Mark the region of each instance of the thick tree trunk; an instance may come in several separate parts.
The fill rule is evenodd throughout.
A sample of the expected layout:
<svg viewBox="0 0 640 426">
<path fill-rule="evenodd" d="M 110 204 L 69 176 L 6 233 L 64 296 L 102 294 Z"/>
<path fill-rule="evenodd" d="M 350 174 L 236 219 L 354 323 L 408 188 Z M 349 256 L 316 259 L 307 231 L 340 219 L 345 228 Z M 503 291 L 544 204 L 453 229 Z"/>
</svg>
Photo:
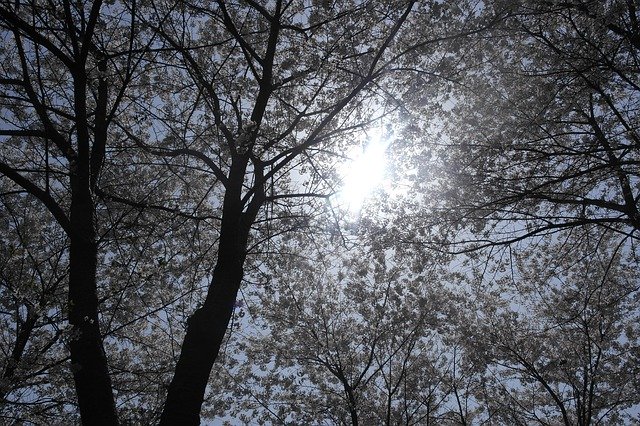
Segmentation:
<svg viewBox="0 0 640 426">
<path fill-rule="evenodd" d="M 186 333 L 160 421 L 160 425 L 198 425 L 200 421 L 200 413 L 210 373 L 221 347 L 225 334 L 233 313 L 233 308 L 242 280 L 248 237 L 263 198 L 254 195 L 254 199 L 243 213 L 242 192 L 244 177 L 248 159 L 244 157 L 234 157 L 230 172 L 224 199 L 217 260 L 212 279 L 204 304 L 192 314 L 188 320 Z M 262 194 L 259 188 L 255 193 Z"/>
<path fill-rule="evenodd" d="M 71 223 L 73 230 L 70 240 L 69 289 L 69 322 L 72 328 L 69 344 L 71 363 L 82 423 L 86 425 L 113 425 L 118 423 L 115 405 L 106 357 L 103 347 L 98 318 L 98 305 L 96 277 L 97 247 L 93 215 L 94 208 L 88 184 L 88 175 L 81 178 L 72 178 L 72 186 Z"/>
<path fill-rule="evenodd" d="M 198 425 L 200 421 L 200 413 L 210 372 L 218 355 L 229 323 L 233 313 L 233 308 L 241 282 L 243 273 L 244 253 L 239 251 L 235 243 L 239 239 L 226 235 L 220 239 L 218 262 L 213 274 L 213 281 L 204 305 L 192 314 L 187 323 L 187 329 L 181 352 L 168 393 L 160 424 L 165 425 Z M 239 235 L 236 231 L 231 234 Z"/>
</svg>

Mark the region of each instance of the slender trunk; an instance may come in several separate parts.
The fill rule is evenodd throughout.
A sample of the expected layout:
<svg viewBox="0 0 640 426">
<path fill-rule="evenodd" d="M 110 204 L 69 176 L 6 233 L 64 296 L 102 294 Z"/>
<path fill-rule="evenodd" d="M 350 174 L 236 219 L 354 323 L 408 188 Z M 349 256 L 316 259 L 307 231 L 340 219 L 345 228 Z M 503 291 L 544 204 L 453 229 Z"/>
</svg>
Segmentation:
<svg viewBox="0 0 640 426">
<path fill-rule="evenodd" d="M 358 426 L 358 415 L 356 409 L 352 407 L 350 407 L 350 411 L 351 421 L 352 426 Z"/>
<path fill-rule="evenodd" d="M 74 231 L 70 239 L 69 288 L 69 322 L 72 327 L 72 334 L 69 340 L 71 363 L 82 423 L 86 425 L 113 425 L 118 423 L 106 357 L 103 347 L 98 318 L 98 301 L 96 287 L 97 246 L 93 216 L 94 208 L 88 185 L 88 176 L 72 178 L 71 222 Z"/>
<path fill-rule="evenodd" d="M 347 399 L 349 412 L 351 419 L 351 426 L 358 426 L 358 419 L 357 402 L 354 393 L 354 389 L 349 382 L 343 373 L 339 368 L 334 374 L 335 374 L 342 384 L 345 395 Z"/>
<path fill-rule="evenodd" d="M 35 326 L 38 316 L 32 313 L 32 310 L 27 307 L 27 317 L 23 323 L 18 322 L 18 329 L 15 343 L 11 355 L 2 375 L 3 380 L 10 382 L 14 378 L 14 374 L 18 364 L 21 360 L 28 341 Z M 8 392 L 3 386 L 0 390 L 0 402 L 4 402 Z"/>
<path fill-rule="evenodd" d="M 348 400 L 349 404 L 349 409 L 351 420 L 351 426 L 358 426 L 359 422 L 358 418 L 357 405 L 353 391 L 351 387 L 343 377 L 343 383 Z"/>
</svg>

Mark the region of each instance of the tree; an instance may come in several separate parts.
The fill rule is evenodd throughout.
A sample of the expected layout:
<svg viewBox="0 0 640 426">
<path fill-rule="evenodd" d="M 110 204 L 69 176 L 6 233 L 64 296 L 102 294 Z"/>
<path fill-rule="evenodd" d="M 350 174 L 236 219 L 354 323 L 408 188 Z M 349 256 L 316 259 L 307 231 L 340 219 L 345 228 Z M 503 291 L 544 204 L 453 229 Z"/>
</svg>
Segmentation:
<svg viewBox="0 0 640 426">
<path fill-rule="evenodd" d="M 217 409 L 217 414 L 265 422 L 319 424 L 428 424 L 454 418 L 450 382 L 450 357 L 437 332 L 441 319 L 445 318 L 447 292 L 433 281 L 438 265 L 413 276 L 403 266 L 394 264 L 392 251 L 357 248 L 315 258 L 302 237 L 290 255 L 279 259 L 272 273 L 269 287 L 258 289 L 254 296 L 245 291 L 239 312 L 248 313 L 253 326 L 243 326 L 241 340 L 231 343 L 231 348 L 216 371 L 229 380 L 233 403 L 228 409 Z"/>
<path fill-rule="evenodd" d="M 471 373 L 483 371 L 474 393 L 487 419 L 505 423 L 560 422 L 567 424 L 624 421 L 627 407 L 637 404 L 634 363 L 637 343 L 633 328 L 622 329 L 636 318 L 637 278 L 637 191 L 638 158 L 637 49 L 637 11 L 633 2 L 520 2 L 511 9 L 507 18 L 475 39 L 471 47 L 481 58 L 455 82 L 450 102 L 441 110 L 442 121 L 425 154 L 405 160 L 417 169 L 415 189 L 423 194 L 415 208 L 404 206 L 401 219 L 394 224 L 394 234 L 406 242 L 452 252 L 468 252 L 472 260 L 484 259 L 473 271 L 461 271 L 463 287 L 477 285 L 459 327 L 465 336 L 463 368 Z M 518 269 L 504 258 L 543 259 L 548 265 L 522 260 Z M 514 271 L 522 274 L 523 279 L 509 277 Z M 502 2 L 489 2 L 489 9 Z"/>
<path fill-rule="evenodd" d="M 638 325 L 638 280 L 635 256 L 615 233 L 599 231 L 594 225 L 588 234 L 575 233 L 567 239 L 553 242 L 547 237 L 548 248 L 532 247 L 504 262 L 468 287 L 466 307 L 457 321 L 466 359 L 483 377 L 482 384 L 475 389 L 476 396 L 486 407 L 485 416 L 502 423 L 517 424 L 626 424 L 633 419 L 635 409 L 640 403 L 637 391 Z"/>
<path fill-rule="evenodd" d="M 197 424 L 208 378 L 226 332 L 241 283 L 248 254 L 263 241 L 292 227 L 308 226 L 310 212 L 331 196 L 336 177 L 329 172 L 352 135 L 397 108 L 389 105 L 396 72 L 407 71 L 399 66 L 401 59 L 418 50 L 429 52 L 442 40 L 463 32 L 454 20 L 470 11 L 459 8 L 446 19 L 435 20 L 427 33 L 415 33 L 405 24 L 429 19 L 433 8 L 439 7 L 436 2 L 348 2 L 330 7 L 305 3 L 277 1 L 265 7 L 255 2 L 186 3 L 176 9 L 162 3 L 151 4 L 145 22 L 164 38 L 168 51 L 155 70 L 163 75 L 148 102 L 148 117 L 157 117 L 125 131 L 132 142 L 141 149 L 167 159 L 187 158 L 179 168 L 196 168 L 207 183 L 201 202 L 213 207 L 218 224 L 211 239 L 217 239 L 217 257 L 211 269 L 211 283 L 203 302 L 191 315 L 162 418 L 162 423 Z"/>
<path fill-rule="evenodd" d="M 133 16 L 124 4 L 103 5 L 101 1 L 74 3 L 64 1 L 45 4 L 3 2 L 0 8 L 0 23 L 3 33 L 1 92 L 2 104 L 2 148 L 0 152 L 0 173 L 15 185 L 6 197 L 35 197 L 68 237 L 68 302 L 65 308 L 72 330 L 68 345 L 79 408 L 83 422 L 90 424 L 116 424 L 117 420 L 109 373 L 101 336 L 96 277 L 99 239 L 96 220 L 96 197 L 106 158 L 106 148 L 114 118 L 119 111 L 138 62 L 135 50 L 143 41 Z"/>
<path fill-rule="evenodd" d="M 27 420 L 48 423 L 68 417 L 74 400 L 68 396 L 68 387 L 59 385 L 70 379 L 68 374 L 57 374 L 68 356 L 63 346 L 65 313 L 64 306 L 67 273 L 66 238 L 59 228 L 44 214 L 34 200 L 24 197 L 11 197 L 5 192 L 1 200 L 2 206 L 0 217 L 2 236 L 0 243 L 0 321 L 2 331 L 0 339 L 0 416 L 6 424 Z"/>
<path fill-rule="evenodd" d="M 4 363 L 1 390 L 7 418 L 47 422 L 56 415 L 75 422 L 76 402 L 84 423 L 131 423 L 197 424 L 205 397 L 218 401 L 226 380 L 248 379 L 252 385 L 235 384 L 236 408 L 221 405 L 219 412 L 236 413 L 247 407 L 263 419 L 357 423 L 430 422 L 617 422 L 636 401 L 619 396 L 618 389 L 638 388 L 633 363 L 637 361 L 636 299 L 637 179 L 637 13 L 631 1 L 582 2 L 296 1 L 157 2 L 1 4 L 2 47 L 0 163 L 3 229 L 0 292 Z M 384 129 L 394 175 L 414 184 L 404 199 L 380 191 L 378 206 L 345 216 L 335 204 L 341 178 L 338 169 L 373 129 Z M 209 376 L 233 321 L 235 327 L 252 327 L 238 301 L 241 290 L 257 304 L 265 334 L 249 328 L 228 341 L 267 369 L 261 373 L 240 357 L 211 382 Z M 471 251 L 470 260 L 491 257 L 478 271 L 457 270 L 464 262 L 427 251 L 435 245 L 439 251 Z M 360 241 L 377 248 L 343 255 L 334 247 Z M 67 363 L 75 380 L 77 403 L 58 367 Z M 304 393 L 306 406 L 288 417 L 274 406 L 291 406 Z M 558 271 L 542 241 L 564 256 L 564 271 Z M 483 271 L 493 271 L 492 292 L 477 286 Z M 325 256 L 299 260 L 315 244 Z M 442 268 L 452 259 L 451 271 L 430 275 L 430 267 Z M 291 242 L 303 232 L 310 236 L 297 246 Z M 54 401 L 40 398 L 55 385 Z M 521 262 L 501 264 L 504 253 Z M 53 376 L 49 384 L 38 381 L 45 372 Z M 30 397 L 37 408 L 19 408 Z M 474 306 L 455 291 L 473 295 Z M 508 293 L 522 299 L 516 308 Z M 292 243 L 296 256 L 284 253 Z M 34 236 L 42 228 L 49 238 Z"/>
<path fill-rule="evenodd" d="M 491 36 L 480 47 L 485 59 L 482 65 L 470 71 L 457 87 L 451 108 L 444 117 L 445 145 L 435 175 L 446 176 L 442 181 L 444 199 L 458 212 L 447 220 L 474 231 L 474 236 L 456 238 L 466 249 L 521 240 L 530 236 L 593 224 L 636 238 L 639 223 L 637 206 L 639 195 L 635 184 L 638 174 L 638 74 L 637 11 L 633 2 L 613 1 L 571 1 L 567 2 L 522 2 L 512 9 L 509 17 L 491 30 Z M 445 208 L 443 216 L 452 211 Z"/>
</svg>

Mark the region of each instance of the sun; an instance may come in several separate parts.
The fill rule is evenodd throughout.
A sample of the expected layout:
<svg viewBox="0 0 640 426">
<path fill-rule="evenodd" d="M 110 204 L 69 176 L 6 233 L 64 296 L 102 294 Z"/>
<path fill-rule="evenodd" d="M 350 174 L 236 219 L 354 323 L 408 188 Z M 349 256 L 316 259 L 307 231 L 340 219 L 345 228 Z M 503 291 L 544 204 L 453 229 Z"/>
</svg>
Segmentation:
<svg viewBox="0 0 640 426">
<path fill-rule="evenodd" d="M 346 161 L 340 168 L 340 175 L 342 179 L 342 185 L 337 197 L 338 205 L 352 213 L 360 211 L 367 197 L 377 188 L 382 184 L 385 178 L 387 166 L 386 150 L 390 142 L 384 138 L 382 129 L 376 129 L 367 133 L 367 142 L 364 149 L 360 148 L 357 149 L 349 155 L 350 160 Z"/>
</svg>

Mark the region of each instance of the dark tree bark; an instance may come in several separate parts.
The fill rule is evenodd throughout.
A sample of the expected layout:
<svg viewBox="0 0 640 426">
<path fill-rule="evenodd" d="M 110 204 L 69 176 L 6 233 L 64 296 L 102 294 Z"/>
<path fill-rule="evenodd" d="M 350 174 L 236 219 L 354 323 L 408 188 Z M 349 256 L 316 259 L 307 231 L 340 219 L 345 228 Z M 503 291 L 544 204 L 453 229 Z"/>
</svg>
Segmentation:
<svg viewBox="0 0 640 426">
<path fill-rule="evenodd" d="M 212 277 L 212 282 L 203 306 L 197 309 L 188 319 L 187 328 L 180 355 L 168 393 L 161 419 L 161 425 L 196 425 L 200 423 L 200 413 L 210 372 L 217 357 L 233 312 L 234 304 L 241 284 L 248 240 L 251 226 L 264 200 L 263 191 L 257 189 L 256 194 L 243 213 L 242 184 L 248 161 L 247 156 L 235 156 L 230 170 L 227 191 L 225 195 L 217 262 Z"/>
<path fill-rule="evenodd" d="M 25 138 L 23 142 L 37 152 L 44 151 L 45 163 L 37 165 L 33 173 L 25 173 L 20 164 L 22 159 L 7 155 L 7 159 L 16 161 L 17 165 L 0 160 L 0 172 L 40 201 L 51 213 L 69 237 L 69 272 L 68 313 L 71 330 L 69 345 L 71 365 L 82 423 L 89 425 L 110 425 L 118 423 L 116 407 L 99 322 L 99 303 L 97 293 L 98 242 L 94 194 L 104 162 L 108 128 L 131 77 L 132 60 L 128 62 L 111 103 L 107 78 L 107 56 L 95 38 L 103 2 L 97 0 L 88 4 L 63 2 L 59 4 L 60 15 L 52 14 L 52 10 L 40 5 L 4 5 L 0 7 L 0 23 L 13 33 L 14 49 L 17 54 L 15 78 L 1 80 L 10 94 L 15 90 L 25 102 L 16 106 L 24 108 L 24 115 L 34 119 L 12 122 L 18 129 L 0 133 L 4 136 Z M 55 183 L 60 188 L 70 188 L 59 200 L 59 194 L 51 191 L 49 155 L 65 158 L 68 180 Z M 57 90 L 58 80 L 48 77 L 51 71 L 60 79 L 66 78 L 73 82 L 66 99 L 51 99 L 50 93 Z M 92 76 L 94 66 L 93 60 L 97 61 L 98 77 Z M 54 103 L 67 101 L 61 108 Z M 44 22 L 48 25 L 36 25 L 32 22 Z M 112 64 L 111 73 L 119 68 Z M 66 46 L 59 47 L 61 41 L 67 42 Z M 12 95 L 4 95 L 11 103 Z M 50 155 L 50 146 L 56 152 Z"/>
<path fill-rule="evenodd" d="M 329 106 L 322 106 L 321 117 L 294 147 L 283 149 L 266 160 L 253 153 L 254 143 L 271 103 L 277 102 L 274 95 L 281 87 L 283 81 L 304 80 L 310 70 L 280 78 L 274 76 L 276 60 L 282 31 L 287 27 L 289 31 L 296 27 L 283 22 L 283 11 L 287 8 L 282 1 L 275 1 L 273 13 L 253 2 L 251 6 L 267 22 L 259 50 L 238 30 L 241 26 L 234 23 L 235 15 L 229 11 L 224 1 L 217 1 L 215 10 L 207 11 L 221 20 L 231 38 L 238 42 L 257 89 L 249 121 L 238 120 L 237 126 L 227 126 L 215 85 L 206 77 L 208 73 L 196 59 L 193 53 L 158 25 L 156 29 L 181 56 L 193 79 L 208 98 L 207 104 L 232 156 L 231 164 L 226 172 L 226 165 L 219 166 L 205 154 L 182 149 L 177 151 L 205 162 L 215 177 L 224 187 L 224 195 L 217 261 L 206 300 L 189 318 L 185 337 L 161 418 L 161 425 L 196 425 L 200 423 L 200 413 L 210 372 L 220 350 L 242 280 L 249 236 L 259 211 L 266 201 L 302 195 L 297 193 L 266 197 L 266 187 L 272 188 L 274 177 L 308 149 L 320 143 L 322 134 L 334 124 L 334 119 L 374 81 L 382 76 L 387 63 L 382 58 L 413 8 L 413 1 L 409 1 L 399 10 L 395 21 L 383 38 L 372 41 L 371 60 L 365 65 L 358 63 L 354 72 L 354 84 L 339 94 L 327 94 Z M 275 140 L 266 142 L 265 147 L 271 147 L 291 136 L 301 120 L 313 114 L 302 107 Z M 313 98 L 332 85 L 322 81 Z M 235 112 L 240 115 L 240 108 L 234 104 Z M 174 155 L 173 151 L 167 149 L 166 156 Z M 233 132 L 231 128 L 238 128 L 240 136 Z"/>
<path fill-rule="evenodd" d="M 228 325 L 232 315 L 233 307 L 242 277 L 242 262 L 239 258 L 230 265 L 219 261 L 213 275 L 213 283 L 209 293 L 210 302 L 206 302 L 189 317 L 186 335 L 182 345 L 182 349 L 169 390 L 161 420 L 161 425 L 196 425 L 200 423 L 200 413 L 207 383 L 213 364 L 217 357 Z"/>
<path fill-rule="evenodd" d="M 68 300 L 69 314 L 69 322 L 72 327 L 72 336 L 69 343 L 72 369 L 81 417 L 83 424 L 99 424 L 110 425 L 118 423 L 110 378 L 99 325 L 96 273 L 98 251 L 95 232 L 94 215 L 94 206 L 89 185 L 88 167 L 85 161 L 80 168 L 85 169 L 72 178 L 72 198 L 70 220 L 73 231 L 70 240 L 69 286 Z"/>
</svg>

